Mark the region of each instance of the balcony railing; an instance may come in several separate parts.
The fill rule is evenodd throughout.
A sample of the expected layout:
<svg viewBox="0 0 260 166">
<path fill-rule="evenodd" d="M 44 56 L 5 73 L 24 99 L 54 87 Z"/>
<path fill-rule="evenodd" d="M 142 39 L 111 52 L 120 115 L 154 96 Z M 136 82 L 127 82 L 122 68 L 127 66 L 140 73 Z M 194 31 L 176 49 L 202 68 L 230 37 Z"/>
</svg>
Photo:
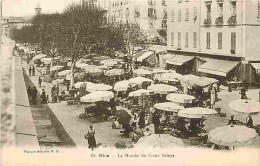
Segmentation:
<svg viewBox="0 0 260 166">
<path fill-rule="evenodd" d="M 216 26 L 222 26 L 223 24 L 223 16 L 216 18 L 215 22 Z"/>
<path fill-rule="evenodd" d="M 227 22 L 229 26 L 235 26 L 237 23 L 236 15 L 230 17 L 229 18 Z"/>
<path fill-rule="evenodd" d="M 204 21 L 204 25 L 205 27 L 209 27 L 211 24 L 211 19 L 205 19 Z"/>
</svg>

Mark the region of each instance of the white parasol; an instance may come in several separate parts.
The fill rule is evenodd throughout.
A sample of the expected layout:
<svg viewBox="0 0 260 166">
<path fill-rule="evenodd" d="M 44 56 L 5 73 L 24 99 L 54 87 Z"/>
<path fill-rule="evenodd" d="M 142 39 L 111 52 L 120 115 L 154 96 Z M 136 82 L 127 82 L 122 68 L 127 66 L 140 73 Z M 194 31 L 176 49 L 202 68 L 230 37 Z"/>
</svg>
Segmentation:
<svg viewBox="0 0 260 166">
<path fill-rule="evenodd" d="M 142 89 L 138 89 L 140 90 L 134 91 L 129 93 L 129 97 L 138 97 L 142 95 L 151 95 L 149 94 L 153 92 L 150 90 Z"/>
<path fill-rule="evenodd" d="M 213 109 L 206 108 L 200 107 L 193 107 L 191 108 L 187 108 L 183 110 L 179 111 L 178 116 L 188 118 L 202 118 L 202 116 L 207 116 L 212 114 L 216 114 L 217 112 Z"/>
<path fill-rule="evenodd" d="M 82 97 L 80 99 L 81 102 L 88 102 L 88 103 L 100 101 L 110 101 L 110 98 L 111 100 L 114 96 L 114 93 L 109 91 L 97 91 L 93 92 Z"/>
<path fill-rule="evenodd" d="M 148 89 L 153 91 L 154 93 L 163 94 L 167 94 L 171 92 L 177 91 L 179 89 L 174 86 L 172 86 L 164 84 L 152 84 L 154 85 L 150 85 L 148 88 Z"/>
<path fill-rule="evenodd" d="M 163 103 L 158 103 L 154 105 L 155 108 L 161 110 L 171 112 L 178 112 L 178 111 L 183 109 L 185 108 L 177 104 L 169 102 L 165 102 Z"/>
<path fill-rule="evenodd" d="M 227 126 L 219 127 L 210 131 L 209 132 L 208 137 L 209 141 L 218 145 L 225 146 L 238 146 L 247 145 L 251 143 L 258 138 L 258 135 L 255 130 L 244 126 L 229 126 L 231 125 Z"/>
<path fill-rule="evenodd" d="M 166 97 L 167 100 L 172 102 L 179 103 L 183 103 L 181 104 L 188 103 L 192 103 L 192 99 L 193 100 L 196 98 L 190 95 L 184 94 L 180 94 L 170 93 L 172 94 L 168 94 Z"/>
</svg>

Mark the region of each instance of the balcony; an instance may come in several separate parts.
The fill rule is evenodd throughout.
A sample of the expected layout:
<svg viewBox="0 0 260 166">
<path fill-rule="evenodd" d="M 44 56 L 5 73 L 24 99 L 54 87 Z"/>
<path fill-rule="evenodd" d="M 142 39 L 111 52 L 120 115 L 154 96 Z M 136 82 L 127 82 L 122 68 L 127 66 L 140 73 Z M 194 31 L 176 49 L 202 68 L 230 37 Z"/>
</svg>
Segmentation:
<svg viewBox="0 0 260 166">
<path fill-rule="evenodd" d="M 148 5 L 156 5 L 156 1 L 150 0 L 148 1 Z"/>
<path fill-rule="evenodd" d="M 211 19 L 205 19 L 204 22 L 204 26 L 206 27 L 210 27 L 211 25 Z"/>
<path fill-rule="evenodd" d="M 237 24 L 236 15 L 229 17 L 228 21 L 227 22 L 229 26 L 235 26 Z"/>
<path fill-rule="evenodd" d="M 216 26 L 222 26 L 223 24 L 223 16 L 216 18 L 215 22 Z"/>
</svg>

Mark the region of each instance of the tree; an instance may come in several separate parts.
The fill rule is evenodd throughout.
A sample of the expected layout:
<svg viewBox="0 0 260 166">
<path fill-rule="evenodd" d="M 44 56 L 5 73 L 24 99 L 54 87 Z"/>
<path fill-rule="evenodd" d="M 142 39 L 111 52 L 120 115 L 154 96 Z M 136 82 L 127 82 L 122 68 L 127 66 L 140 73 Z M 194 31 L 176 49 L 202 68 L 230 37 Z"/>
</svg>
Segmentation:
<svg viewBox="0 0 260 166">
<path fill-rule="evenodd" d="M 35 35 L 37 36 L 39 45 L 43 53 L 44 53 L 52 57 L 52 61 L 56 56 L 61 46 L 62 40 L 62 26 L 63 22 L 62 15 L 58 13 L 53 13 L 55 14 L 41 14 L 34 17 L 32 21 L 33 26 L 37 31 Z"/>
<path fill-rule="evenodd" d="M 119 30 L 119 31 L 123 37 L 125 47 L 127 51 L 128 57 L 132 59 L 135 47 L 145 45 L 147 38 L 146 34 L 144 32 L 137 23 L 132 22 L 128 22 L 126 23 L 119 23 L 117 26 Z"/>
<path fill-rule="evenodd" d="M 16 41 L 17 42 L 24 43 L 28 43 L 32 45 L 35 45 L 37 42 L 37 38 L 34 34 L 36 33 L 35 28 L 31 26 L 25 26 L 20 29 L 14 28 L 13 27 L 10 31 L 10 37 L 11 39 Z"/>
<path fill-rule="evenodd" d="M 100 38 L 102 38 L 101 34 L 104 21 L 104 12 L 92 6 L 89 6 L 88 2 L 83 1 L 82 3 L 78 4 L 73 3 L 67 7 L 62 15 L 63 19 L 62 26 L 62 46 L 60 51 L 66 56 L 71 57 L 71 69 L 72 73 L 71 86 L 75 85 L 74 84 L 74 71 L 75 65 L 78 60 L 91 52 L 100 42 Z"/>
</svg>

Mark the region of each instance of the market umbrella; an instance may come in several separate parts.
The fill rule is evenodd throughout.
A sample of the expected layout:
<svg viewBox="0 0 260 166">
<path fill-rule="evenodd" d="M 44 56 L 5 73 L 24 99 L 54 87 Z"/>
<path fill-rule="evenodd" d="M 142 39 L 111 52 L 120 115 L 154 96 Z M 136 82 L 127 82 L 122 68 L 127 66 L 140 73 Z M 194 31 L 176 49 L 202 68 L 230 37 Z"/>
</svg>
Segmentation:
<svg viewBox="0 0 260 166">
<path fill-rule="evenodd" d="M 142 95 L 151 95 L 149 94 L 153 92 L 151 90 L 143 89 L 139 89 L 139 90 L 131 92 L 130 92 L 128 96 L 131 97 L 140 97 Z"/>
<path fill-rule="evenodd" d="M 76 67 L 84 69 L 85 68 L 89 66 L 88 64 L 84 63 L 78 63 L 80 64 L 76 64 Z"/>
<path fill-rule="evenodd" d="M 250 116 L 254 119 L 253 120 L 254 125 L 260 125 L 260 102 L 252 100 L 243 99 L 240 99 L 232 101 L 229 104 L 229 109 L 230 113 L 236 115 L 236 119 L 240 120 L 241 121 L 246 121 L 248 115 L 252 115 Z"/>
<path fill-rule="evenodd" d="M 106 59 L 101 61 L 100 60 L 100 64 L 102 64 L 108 66 L 113 66 L 118 63 L 116 60 L 110 59 Z"/>
<path fill-rule="evenodd" d="M 133 74 L 134 74 L 138 76 L 140 76 L 151 75 L 152 73 L 152 71 L 147 70 L 140 68 L 135 70 L 134 69 Z"/>
<path fill-rule="evenodd" d="M 85 83 L 87 84 L 87 86 L 91 84 L 95 84 L 91 82 L 78 82 L 74 84 L 74 87 L 78 89 L 79 89 L 82 84 Z"/>
<path fill-rule="evenodd" d="M 128 80 L 125 80 L 117 82 L 114 84 L 114 90 L 117 91 L 127 91 L 130 81 Z"/>
<path fill-rule="evenodd" d="M 85 71 L 91 74 L 101 73 L 103 71 L 97 66 L 91 65 L 93 66 L 89 66 L 83 69 L 85 70 Z"/>
<path fill-rule="evenodd" d="M 111 100 L 114 96 L 114 93 L 109 91 L 97 91 L 93 92 L 82 97 L 80 99 L 81 102 L 88 102 L 88 103 L 100 101 L 110 101 L 110 98 Z"/>
<path fill-rule="evenodd" d="M 202 118 L 202 116 L 207 116 L 212 114 L 216 114 L 217 112 L 213 109 L 206 108 L 200 107 L 193 107 L 191 108 L 187 108 L 183 110 L 181 110 L 178 112 L 178 116 L 180 117 L 191 118 Z"/>
<path fill-rule="evenodd" d="M 172 148 L 181 147 L 185 147 L 185 146 L 182 140 L 179 138 L 174 137 L 168 134 L 152 134 L 152 135 L 144 137 L 141 137 L 135 145 L 134 148 L 146 148 L 150 147 L 155 148 Z"/>
<path fill-rule="evenodd" d="M 129 79 L 130 84 L 138 84 L 139 85 L 143 83 L 144 82 L 153 82 L 153 80 L 143 77 L 136 77 Z"/>
<path fill-rule="evenodd" d="M 39 54 L 37 55 L 33 58 L 34 60 L 39 59 L 41 59 L 47 56 L 46 54 Z"/>
<path fill-rule="evenodd" d="M 167 100 L 172 102 L 179 103 L 183 103 L 181 104 L 188 103 L 192 103 L 192 99 L 193 100 L 196 98 L 190 95 L 184 94 L 180 94 L 170 93 L 172 94 L 168 94 L 166 97 Z"/>
<path fill-rule="evenodd" d="M 239 113 L 247 114 L 251 114 L 260 112 L 260 102 L 252 100 L 243 99 L 240 99 L 232 101 L 229 103 L 229 109 L 232 111 Z"/>
<path fill-rule="evenodd" d="M 115 76 L 124 74 L 124 70 L 122 69 L 110 69 L 112 70 L 108 70 L 105 74 L 107 76 Z"/>
<path fill-rule="evenodd" d="M 171 71 L 167 70 L 158 68 L 154 68 L 156 69 L 153 69 L 152 73 L 155 74 L 169 73 Z"/>
<path fill-rule="evenodd" d="M 58 66 L 54 66 L 50 68 L 50 71 L 54 71 L 59 70 L 63 68 L 63 66 L 56 65 Z"/>
<path fill-rule="evenodd" d="M 46 64 L 47 64 L 51 63 L 52 59 L 53 58 L 42 58 L 41 61 L 42 62 Z"/>
<path fill-rule="evenodd" d="M 53 80 L 52 83 L 53 85 L 57 85 L 63 82 L 65 80 L 61 79 L 55 79 L 57 80 Z"/>
<path fill-rule="evenodd" d="M 71 70 L 65 70 L 60 72 L 59 71 L 58 76 L 66 76 L 71 73 Z"/>
<path fill-rule="evenodd" d="M 177 91 L 179 89 L 174 86 L 172 86 L 165 84 L 152 84 L 154 85 L 150 85 L 147 89 L 151 90 L 155 93 L 160 94 L 167 94 L 171 92 Z"/>
<path fill-rule="evenodd" d="M 258 138 L 258 134 L 256 133 L 255 129 L 252 129 L 245 126 L 235 126 L 229 125 L 227 126 L 219 127 L 209 131 L 208 137 L 209 141 L 218 145 L 225 146 L 238 146 L 247 145 L 251 143 Z"/>
<path fill-rule="evenodd" d="M 177 104 L 169 102 L 164 102 L 162 103 L 158 103 L 154 105 L 155 108 L 161 110 L 171 112 L 178 112 L 178 111 L 183 109 L 185 108 Z"/>
<path fill-rule="evenodd" d="M 118 110 L 116 114 L 117 114 L 118 119 L 118 123 L 122 124 L 127 123 L 129 123 L 132 117 L 126 110 L 121 109 L 119 110 Z"/>
<path fill-rule="evenodd" d="M 85 75 L 85 73 L 83 72 L 81 73 L 74 73 L 74 78 L 83 78 Z M 72 78 L 72 73 L 71 73 L 67 75 L 65 79 L 67 80 L 71 80 Z"/>
<path fill-rule="evenodd" d="M 196 85 L 194 86 L 206 87 L 214 83 L 218 82 L 218 80 L 212 78 L 202 77 L 197 76 L 193 75 L 186 75 L 182 77 L 182 81 L 185 82 L 186 82 L 193 86 Z"/>
<path fill-rule="evenodd" d="M 91 92 L 94 91 L 108 91 L 112 89 L 112 86 L 104 84 L 91 84 L 89 85 L 88 85 L 86 90 Z"/>
</svg>

